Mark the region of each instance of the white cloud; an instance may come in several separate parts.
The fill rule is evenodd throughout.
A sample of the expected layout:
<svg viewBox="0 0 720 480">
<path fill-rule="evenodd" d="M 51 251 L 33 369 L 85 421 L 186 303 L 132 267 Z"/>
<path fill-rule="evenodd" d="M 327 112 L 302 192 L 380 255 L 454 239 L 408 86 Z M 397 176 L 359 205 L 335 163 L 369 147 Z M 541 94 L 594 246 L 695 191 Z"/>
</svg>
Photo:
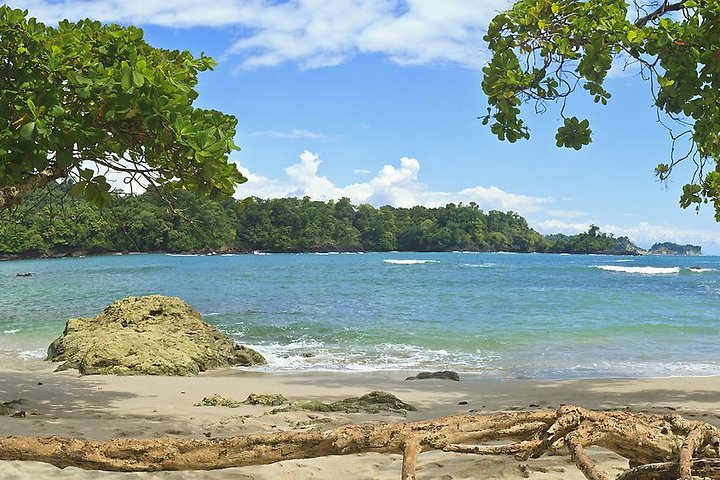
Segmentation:
<svg viewBox="0 0 720 480">
<path fill-rule="evenodd" d="M 194 0 L 146 0 L 142 1 L 112 0 L 10 0 L 9 5 L 29 9 L 31 14 L 47 22 L 55 22 L 64 18 L 75 20 L 88 17 L 102 21 L 177 27 L 237 27 L 244 35 L 229 46 L 227 54 L 240 56 L 240 67 L 248 69 L 275 66 L 287 62 L 295 62 L 302 68 L 316 68 L 337 65 L 361 53 L 382 54 L 401 65 L 422 65 L 438 63 L 450 63 L 477 69 L 482 63 L 482 35 L 490 19 L 499 11 L 509 6 L 510 0 L 335 0 L 331 2 L 319 0 L 298 0 L 291 2 L 272 2 L 264 0 L 216 0 L 211 4 Z"/>
<path fill-rule="evenodd" d="M 368 203 L 378 206 L 388 204 L 399 207 L 410 207 L 416 205 L 424 205 L 430 207 L 442 206 L 448 203 L 466 203 L 475 202 L 484 210 L 512 210 L 522 214 L 537 211 L 552 199 L 534 197 L 506 192 L 495 186 L 478 186 L 466 188 L 456 192 L 444 192 L 432 190 L 419 180 L 420 163 L 416 158 L 402 157 L 397 165 L 385 165 L 368 181 L 339 186 L 318 172 L 322 162 L 317 155 L 307 150 L 300 155 L 300 161 L 285 168 L 286 178 L 281 181 L 254 174 L 244 167 L 239 168 L 249 180 L 237 189 L 237 197 L 257 196 L 263 198 L 294 196 L 301 197 L 306 195 L 318 200 L 338 199 L 346 196 L 356 203 Z"/>
<path fill-rule="evenodd" d="M 252 132 L 249 134 L 252 136 L 275 138 L 291 140 L 307 139 L 314 140 L 329 140 L 331 137 L 325 134 L 303 129 L 292 129 L 288 131 L 278 131 L 272 130 Z"/>
<path fill-rule="evenodd" d="M 705 253 L 715 253 L 720 251 L 720 231 L 712 230 L 684 229 L 666 225 L 658 225 L 647 222 L 641 222 L 634 225 L 597 224 L 603 232 L 610 232 L 618 236 L 627 236 L 640 247 L 649 248 L 652 244 L 660 242 L 673 242 L 683 244 L 689 244 L 702 245 Z M 546 220 L 532 225 L 532 226 L 542 233 L 548 234 L 561 232 L 567 234 L 575 234 L 587 231 L 590 223 L 566 222 L 559 220 Z"/>
<path fill-rule="evenodd" d="M 565 219 L 571 219 L 585 217 L 589 215 L 589 213 L 580 211 L 564 210 L 547 210 L 547 214 L 553 217 Z"/>
<path fill-rule="evenodd" d="M 363 169 L 354 169 L 353 168 L 352 173 L 360 175 L 367 175 L 373 172 L 369 171 L 371 170 Z"/>
<path fill-rule="evenodd" d="M 587 231 L 591 222 L 584 223 L 580 222 L 569 222 L 561 220 L 551 219 L 535 223 L 533 227 L 542 233 L 547 234 L 562 233 L 570 235 Z M 601 228 L 602 232 L 606 230 Z"/>
</svg>

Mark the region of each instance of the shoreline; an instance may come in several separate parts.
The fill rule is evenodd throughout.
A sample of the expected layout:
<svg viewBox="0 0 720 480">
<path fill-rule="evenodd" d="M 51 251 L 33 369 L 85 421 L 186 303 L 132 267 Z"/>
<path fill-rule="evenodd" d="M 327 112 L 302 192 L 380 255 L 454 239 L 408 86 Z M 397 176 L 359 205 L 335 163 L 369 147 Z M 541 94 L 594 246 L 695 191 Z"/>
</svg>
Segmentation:
<svg viewBox="0 0 720 480">
<path fill-rule="evenodd" d="M 474 410 L 480 412 L 518 411 L 557 407 L 563 403 L 598 409 L 626 409 L 659 413 L 678 413 L 684 416 L 720 425 L 720 376 L 618 379 L 529 380 L 487 378 L 465 374 L 459 382 L 448 380 L 404 380 L 407 372 L 309 372 L 281 373 L 257 372 L 226 368 L 205 372 L 196 377 L 104 376 L 79 376 L 73 371 L 54 373 L 55 364 L 39 360 L 25 368 L 0 368 L 0 401 L 27 399 L 20 407 L 29 414 L 24 418 L 0 417 L 0 435 L 22 435 L 35 436 L 64 435 L 100 440 L 110 438 L 154 438 L 165 436 L 202 439 L 206 433 L 219 437 L 312 428 L 328 429 L 348 423 L 416 421 Z M 142 479 L 229 478 L 257 479 L 290 478 L 330 479 L 360 471 L 359 479 L 398 478 L 400 456 L 364 454 L 355 456 L 331 457 L 206 472 L 171 472 L 132 474 Z M 244 406 L 238 408 L 193 406 L 204 397 L 216 394 L 242 401 L 251 393 L 280 393 L 290 400 L 311 399 L 329 402 L 364 394 L 374 390 L 385 390 L 419 409 L 406 415 L 387 414 L 290 412 L 267 414 L 274 407 Z M 511 458 L 497 457 L 456 456 L 436 452 L 421 456 L 422 478 L 475 478 L 479 467 L 496 474 L 495 478 L 521 478 L 517 462 Z M 120 479 L 129 475 L 69 469 L 61 470 L 49 465 L 32 462 L 0 462 L 0 470 L 17 479 L 45 478 Z M 551 480 L 583 478 L 570 464 L 567 456 L 545 458 L 530 462 L 532 478 Z M 608 458 L 608 468 L 619 468 Z"/>
<path fill-rule="evenodd" d="M 707 255 L 662 254 L 656 253 L 641 253 L 629 251 L 621 252 L 593 251 L 581 252 L 502 251 L 440 250 L 425 251 L 403 250 L 386 251 L 382 250 L 342 250 L 324 249 L 290 250 L 277 251 L 271 250 L 246 250 L 224 249 L 203 249 L 195 251 L 122 251 L 92 252 L 80 250 L 71 252 L 51 253 L 30 253 L 14 254 L 0 253 L 0 262 L 59 259 L 67 258 L 102 257 L 138 255 L 176 255 L 199 256 L 246 255 L 303 254 L 316 254 L 331 253 L 342 254 L 391 253 L 413 253 L 424 254 L 435 253 L 500 254 L 506 253 L 519 254 L 575 255 L 599 255 L 629 257 L 640 257 L 644 256 L 657 257 L 702 257 Z"/>
</svg>

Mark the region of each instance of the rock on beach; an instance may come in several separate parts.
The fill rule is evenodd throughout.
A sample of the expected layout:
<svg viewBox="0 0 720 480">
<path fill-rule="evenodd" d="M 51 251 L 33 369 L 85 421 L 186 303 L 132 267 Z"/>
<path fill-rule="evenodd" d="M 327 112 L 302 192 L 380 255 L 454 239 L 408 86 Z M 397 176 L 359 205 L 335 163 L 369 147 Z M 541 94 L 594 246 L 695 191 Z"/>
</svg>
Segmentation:
<svg viewBox="0 0 720 480">
<path fill-rule="evenodd" d="M 194 375 L 209 369 L 238 365 L 247 366 L 266 364 L 262 354 L 243 346 L 238 346 L 231 337 L 204 322 L 197 310 L 179 298 L 153 295 L 140 297 L 129 297 L 115 302 L 109 306 L 97 317 L 69 319 L 62 335 L 52 342 L 48 349 L 47 361 L 63 362 L 56 370 L 77 369 L 81 374 L 146 375 Z"/>
</svg>

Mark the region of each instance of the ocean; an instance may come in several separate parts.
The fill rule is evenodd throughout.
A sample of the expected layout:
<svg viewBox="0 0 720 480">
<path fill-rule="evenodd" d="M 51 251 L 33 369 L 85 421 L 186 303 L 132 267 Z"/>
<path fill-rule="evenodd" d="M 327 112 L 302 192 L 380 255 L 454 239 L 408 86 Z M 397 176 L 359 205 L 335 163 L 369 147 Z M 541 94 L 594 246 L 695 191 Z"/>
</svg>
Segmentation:
<svg viewBox="0 0 720 480">
<path fill-rule="evenodd" d="M 104 256 L 0 262 L 0 358 L 31 362 L 43 357 L 48 344 L 61 333 L 68 318 L 97 315 L 108 304 L 127 295 L 161 294 L 179 296 L 199 310 L 205 320 L 267 356 L 269 364 L 264 371 L 329 370 L 337 371 L 420 370 L 447 370 L 498 378 L 588 378 L 720 375 L 720 257 L 687 257 L 473 253 L 387 253 L 357 254 L 168 255 L 162 254 Z"/>
</svg>

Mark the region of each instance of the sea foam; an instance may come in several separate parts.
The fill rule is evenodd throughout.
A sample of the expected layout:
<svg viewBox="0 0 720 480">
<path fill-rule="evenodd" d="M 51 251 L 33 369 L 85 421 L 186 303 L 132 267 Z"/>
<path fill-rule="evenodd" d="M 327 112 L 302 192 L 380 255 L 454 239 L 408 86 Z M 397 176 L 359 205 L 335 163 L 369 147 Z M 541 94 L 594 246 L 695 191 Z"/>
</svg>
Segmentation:
<svg viewBox="0 0 720 480">
<path fill-rule="evenodd" d="M 409 265 L 426 264 L 430 264 L 439 263 L 439 261 L 433 260 L 428 260 L 406 259 L 386 259 L 382 261 L 387 264 L 398 265 Z"/>
<path fill-rule="evenodd" d="M 680 272 L 680 267 L 647 267 L 649 266 L 641 267 L 630 267 L 611 265 L 601 265 L 596 268 L 606 271 L 641 274 L 647 275 L 670 274 L 676 274 Z"/>
<path fill-rule="evenodd" d="M 697 273 L 703 273 L 713 271 L 715 271 L 715 269 L 711 268 L 695 267 L 691 267 L 688 269 L 690 272 Z"/>
</svg>

